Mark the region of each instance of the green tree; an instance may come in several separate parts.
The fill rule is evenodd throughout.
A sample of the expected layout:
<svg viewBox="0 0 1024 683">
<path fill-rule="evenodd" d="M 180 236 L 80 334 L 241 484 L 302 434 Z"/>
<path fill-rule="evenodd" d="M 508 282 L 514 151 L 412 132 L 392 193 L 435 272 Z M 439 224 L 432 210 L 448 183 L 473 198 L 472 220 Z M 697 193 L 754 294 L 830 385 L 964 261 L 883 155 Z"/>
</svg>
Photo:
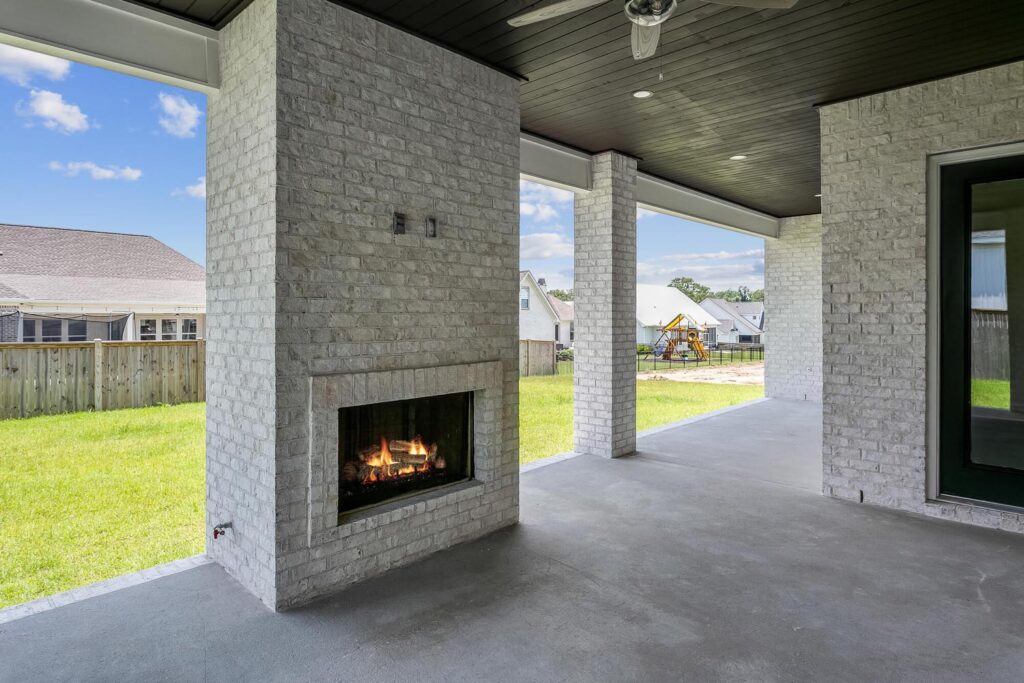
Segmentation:
<svg viewBox="0 0 1024 683">
<path fill-rule="evenodd" d="M 553 289 L 548 291 L 549 294 L 559 300 L 568 302 L 574 300 L 574 290 L 571 289 L 567 290 L 557 289 Z"/>
<path fill-rule="evenodd" d="M 712 295 L 711 288 L 697 282 L 693 278 L 687 277 L 677 277 L 672 280 L 668 286 L 673 287 L 685 294 L 698 304 L 705 299 Z"/>
<path fill-rule="evenodd" d="M 751 301 L 751 292 L 749 287 L 743 286 L 739 286 L 737 292 L 739 296 L 739 301 L 743 302 L 747 302 Z"/>
<path fill-rule="evenodd" d="M 758 289 L 750 292 L 750 300 L 756 302 L 764 302 L 764 289 Z"/>
</svg>

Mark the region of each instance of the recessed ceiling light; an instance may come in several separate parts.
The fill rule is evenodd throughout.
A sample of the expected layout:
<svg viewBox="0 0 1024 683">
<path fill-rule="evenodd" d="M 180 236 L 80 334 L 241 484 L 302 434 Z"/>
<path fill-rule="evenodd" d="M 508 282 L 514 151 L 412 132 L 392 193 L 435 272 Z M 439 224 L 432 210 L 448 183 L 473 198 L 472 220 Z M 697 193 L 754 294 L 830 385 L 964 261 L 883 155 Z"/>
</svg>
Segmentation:
<svg viewBox="0 0 1024 683">
<path fill-rule="evenodd" d="M 813 196 L 820 199 L 822 195 L 819 193 L 818 193 Z"/>
<path fill-rule="evenodd" d="M 634 97 L 640 99 L 644 99 L 652 97 L 654 93 L 648 90 L 639 90 L 632 93 Z"/>
<path fill-rule="evenodd" d="M 745 160 L 748 158 L 747 155 L 738 154 L 740 155 L 734 155 L 730 157 L 730 160 L 736 161 Z"/>
</svg>

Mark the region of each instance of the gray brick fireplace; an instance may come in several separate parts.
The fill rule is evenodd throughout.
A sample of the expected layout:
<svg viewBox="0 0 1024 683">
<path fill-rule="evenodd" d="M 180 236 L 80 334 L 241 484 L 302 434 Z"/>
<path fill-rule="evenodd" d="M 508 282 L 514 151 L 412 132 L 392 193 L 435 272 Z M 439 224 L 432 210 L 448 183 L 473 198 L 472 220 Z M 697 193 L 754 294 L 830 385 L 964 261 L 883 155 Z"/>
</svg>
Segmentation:
<svg viewBox="0 0 1024 683">
<path fill-rule="evenodd" d="M 211 556 L 273 609 L 286 609 L 441 549 L 518 521 L 517 281 L 518 271 L 519 82 L 506 74 L 324 0 L 256 0 L 221 32 L 223 88 L 209 99 L 209 330 L 207 527 L 231 521 L 231 532 L 208 545 Z M 341 407 L 457 392 L 473 395 L 473 466 L 471 478 L 338 516 L 338 415 Z M 405 231 L 395 231 L 396 213 L 404 218 Z M 427 233 L 427 219 L 434 219 L 436 237 Z"/>
</svg>

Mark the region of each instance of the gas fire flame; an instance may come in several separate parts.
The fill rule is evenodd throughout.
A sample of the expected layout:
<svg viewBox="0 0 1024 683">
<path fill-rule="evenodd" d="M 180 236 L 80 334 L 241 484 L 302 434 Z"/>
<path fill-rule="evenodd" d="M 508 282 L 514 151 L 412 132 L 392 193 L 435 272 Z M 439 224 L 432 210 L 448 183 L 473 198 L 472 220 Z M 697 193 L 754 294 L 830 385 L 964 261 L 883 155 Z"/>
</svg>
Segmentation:
<svg viewBox="0 0 1024 683">
<path fill-rule="evenodd" d="M 363 465 L 360 480 L 364 485 L 432 471 L 436 469 L 444 469 L 446 465 L 445 460 L 437 455 L 437 446 L 433 444 L 426 445 L 419 435 L 411 440 L 390 440 L 381 436 L 379 448 L 369 449 L 361 454 Z"/>
</svg>

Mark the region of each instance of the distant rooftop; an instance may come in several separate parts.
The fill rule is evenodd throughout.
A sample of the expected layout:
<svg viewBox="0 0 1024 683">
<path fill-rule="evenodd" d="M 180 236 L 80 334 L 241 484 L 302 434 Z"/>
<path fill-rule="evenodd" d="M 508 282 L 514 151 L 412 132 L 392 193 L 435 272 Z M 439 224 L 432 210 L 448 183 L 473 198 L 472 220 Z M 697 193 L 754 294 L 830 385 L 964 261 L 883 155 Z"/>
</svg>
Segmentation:
<svg viewBox="0 0 1024 683">
<path fill-rule="evenodd" d="M 74 303 L 166 303 L 201 305 L 205 303 L 205 268 L 152 237 L 142 235 L 55 228 L 0 224 L 0 299 L 26 301 L 54 301 Z"/>
</svg>

